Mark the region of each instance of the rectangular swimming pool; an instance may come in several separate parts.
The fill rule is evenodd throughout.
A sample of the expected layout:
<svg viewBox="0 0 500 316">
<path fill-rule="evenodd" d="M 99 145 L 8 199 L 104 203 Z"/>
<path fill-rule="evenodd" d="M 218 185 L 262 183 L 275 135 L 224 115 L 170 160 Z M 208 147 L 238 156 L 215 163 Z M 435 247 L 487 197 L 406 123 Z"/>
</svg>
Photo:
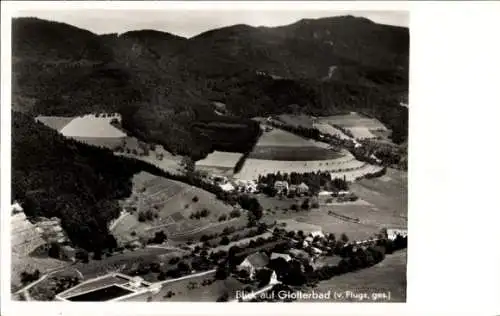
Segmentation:
<svg viewBox="0 0 500 316">
<path fill-rule="evenodd" d="M 98 289 L 97 290 L 78 295 L 67 298 L 67 300 L 72 301 L 88 301 L 93 302 L 106 301 L 114 299 L 128 294 L 133 293 L 133 291 L 125 289 L 116 285 L 111 285 L 106 287 Z"/>
</svg>

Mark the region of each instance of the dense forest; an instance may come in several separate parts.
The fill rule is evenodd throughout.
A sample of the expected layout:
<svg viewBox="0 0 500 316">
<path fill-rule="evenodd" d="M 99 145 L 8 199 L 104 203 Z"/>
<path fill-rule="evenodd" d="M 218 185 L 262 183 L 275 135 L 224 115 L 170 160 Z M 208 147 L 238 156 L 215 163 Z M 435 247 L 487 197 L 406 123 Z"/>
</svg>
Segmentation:
<svg viewBox="0 0 500 316">
<path fill-rule="evenodd" d="M 272 28 L 256 28 L 245 25 L 237 25 L 209 31 L 189 39 L 158 31 L 145 30 L 116 34 L 98 35 L 66 24 L 31 18 L 13 19 L 13 108 L 29 115 L 77 115 L 92 112 L 119 112 L 123 118 L 123 127 L 131 134 L 145 141 L 161 144 L 170 151 L 197 159 L 218 148 L 231 148 L 243 152 L 247 151 L 257 137 L 258 130 L 248 127 L 247 119 L 254 116 L 295 112 L 314 115 L 328 115 L 353 110 L 376 117 L 393 130 L 393 140 L 399 144 L 407 138 L 408 110 L 399 105 L 399 98 L 408 92 L 408 67 L 409 29 L 377 24 L 368 20 L 346 16 L 313 20 L 302 20 L 287 26 Z M 227 139 L 227 127 L 224 123 L 208 125 L 199 121 L 209 117 L 218 122 L 211 101 L 223 102 L 234 121 L 241 118 L 241 128 L 234 131 L 233 135 L 243 135 L 231 141 Z"/>
<path fill-rule="evenodd" d="M 142 169 L 152 173 L 159 173 L 155 168 L 137 160 L 118 157 L 108 150 L 87 145 L 65 138 L 53 130 L 23 114 L 14 112 L 12 118 L 12 199 L 21 201 L 27 217 L 58 217 L 70 239 L 75 245 L 91 251 L 116 247 L 116 242 L 108 230 L 108 223 L 119 216 L 120 210 L 117 200 L 131 195 L 131 177 Z"/>
</svg>

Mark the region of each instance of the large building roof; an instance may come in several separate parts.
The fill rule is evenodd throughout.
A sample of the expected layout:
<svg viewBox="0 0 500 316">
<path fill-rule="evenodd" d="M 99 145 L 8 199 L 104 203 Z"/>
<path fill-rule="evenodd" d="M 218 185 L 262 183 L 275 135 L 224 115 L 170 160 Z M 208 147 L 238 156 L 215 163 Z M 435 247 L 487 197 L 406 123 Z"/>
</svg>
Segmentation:
<svg viewBox="0 0 500 316">
<path fill-rule="evenodd" d="M 265 254 L 261 252 L 257 252 L 250 255 L 244 260 L 246 260 L 256 268 L 261 268 L 266 266 L 269 262 L 269 257 Z"/>
</svg>

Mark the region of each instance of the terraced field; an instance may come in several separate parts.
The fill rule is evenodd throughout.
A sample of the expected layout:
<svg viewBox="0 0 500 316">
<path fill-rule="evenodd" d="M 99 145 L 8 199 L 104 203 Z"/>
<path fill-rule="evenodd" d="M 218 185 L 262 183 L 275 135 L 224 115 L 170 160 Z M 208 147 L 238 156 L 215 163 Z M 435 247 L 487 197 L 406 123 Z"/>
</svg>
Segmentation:
<svg viewBox="0 0 500 316">
<path fill-rule="evenodd" d="M 299 172 L 301 173 L 323 171 L 330 171 L 333 177 L 346 177 L 348 181 L 353 181 L 357 178 L 365 174 L 374 172 L 380 170 L 381 167 L 367 164 L 357 160 L 345 149 L 338 153 L 332 151 L 331 155 L 332 159 L 318 160 L 296 160 L 298 161 L 288 160 L 260 159 L 248 158 L 240 172 L 234 177 L 247 180 L 257 179 L 259 175 L 264 175 L 270 173 L 284 173 Z M 303 154 L 305 155 L 308 153 L 304 151 Z"/>
<path fill-rule="evenodd" d="M 348 139 L 346 140 L 352 139 L 351 137 L 345 134 L 345 133 L 331 125 L 327 123 L 314 123 L 313 127 L 319 130 L 321 133 L 339 137 L 339 138 L 344 139 Z"/>
<path fill-rule="evenodd" d="M 155 176 L 142 172 L 133 177 L 133 195 L 122 202 L 127 209 L 135 209 L 132 214 L 126 215 L 115 223 L 112 232 L 120 242 L 125 243 L 145 237 L 151 236 L 157 231 L 165 231 L 170 239 L 188 240 L 205 234 L 205 230 L 223 230 L 225 223 L 217 221 L 221 214 L 228 214 L 234 209 L 216 198 L 213 194 L 198 188 L 190 186 L 181 182 Z M 147 211 L 152 211 L 154 217 L 144 222 L 139 222 L 139 214 Z M 199 213 L 204 210 L 208 211 L 208 216 L 199 218 L 190 218 L 192 214 Z"/>
<path fill-rule="evenodd" d="M 275 127 L 272 131 L 264 132 L 257 142 L 256 147 L 267 146 L 292 147 L 315 147 L 328 149 L 329 145 L 325 143 L 319 142 L 301 137 L 289 132 L 276 128 Z"/>
<path fill-rule="evenodd" d="M 298 147 L 291 150 L 289 146 L 257 146 L 248 157 L 251 159 L 270 160 L 289 161 L 299 161 L 332 160 L 344 156 L 340 153 L 332 150 L 327 150 L 323 148 L 312 146 Z"/>
<path fill-rule="evenodd" d="M 353 135 L 355 139 L 371 138 L 375 138 L 380 135 L 380 132 L 387 133 L 388 129 L 379 121 L 375 119 L 363 116 L 357 113 L 353 112 L 351 114 L 322 117 L 318 118 L 315 123 L 315 127 L 329 134 L 336 134 L 343 138 L 342 134 L 349 137 L 333 126 L 335 125 L 340 126 L 350 131 Z M 376 130 L 378 134 L 375 133 Z"/>
</svg>

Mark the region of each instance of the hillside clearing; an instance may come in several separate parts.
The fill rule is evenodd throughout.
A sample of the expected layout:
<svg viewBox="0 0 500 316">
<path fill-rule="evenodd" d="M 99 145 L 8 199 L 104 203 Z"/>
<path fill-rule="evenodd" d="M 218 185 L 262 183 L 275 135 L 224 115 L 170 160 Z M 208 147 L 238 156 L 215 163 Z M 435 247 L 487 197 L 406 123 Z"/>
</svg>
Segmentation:
<svg viewBox="0 0 500 316">
<path fill-rule="evenodd" d="M 343 157 L 343 154 L 335 151 L 313 146 L 296 147 L 282 146 L 258 146 L 250 153 L 249 158 L 254 159 L 288 161 L 309 161 L 332 160 Z"/>
<path fill-rule="evenodd" d="M 387 255 L 383 261 L 371 267 L 355 272 L 349 273 L 334 277 L 329 280 L 321 281 L 314 290 L 320 292 L 332 291 L 332 301 L 341 302 L 360 302 L 354 298 L 335 299 L 333 293 L 345 293 L 350 290 L 356 294 L 373 294 L 384 293 L 390 296 L 390 300 L 383 300 L 385 299 L 375 300 L 370 299 L 363 302 L 406 302 L 406 297 L 407 279 L 406 275 L 407 257 L 407 250 L 402 250 L 393 254 Z M 304 302 L 308 300 L 303 299 L 298 301 Z"/>
<path fill-rule="evenodd" d="M 199 236 L 206 229 L 222 226 L 226 225 L 217 220 L 223 214 L 228 215 L 234 208 L 218 200 L 213 194 L 198 188 L 190 186 L 184 183 L 141 172 L 132 178 L 133 192 L 131 196 L 122 202 L 124 207 L 133 213 L 125 216 L 113 226 L 112 232 L 118 240 L 125 243 L 152 235 L 157 231 L 164 231 L 172 239 L 186 240 Z M 151 218 L 143 222 L 139 222 L 139 217 L 147 212 L 151 212 Z M 207 216 L 196 219 L 191 216 L 206 210 Z"/>
<path fill-rule="evenodd" d="M 112 125 L 111 126 L 111 121 L 116 117 L 97 117 L 93 114 L 90 114 L 75 118 L 60 130 L 60 133 L 67 137 L 74 137 L 97 138 L 101 137 L 108 138 L 119 138 L 126 137 L 127 135 Z"/>
<path fill-rule="evenodd" d="M 39 122 L 55 130 L 59 131 L 62 129 L 69 123 L 74 119 L 74 117 L 70 117 L 52 116 L 39 116 L 35 119 Z"/>
<path fill-rule="evenodd" d="M 264 132 L 257 142 L 256 147 L 267 146 L 281 146 L 298 147 L 302 147 L 306 146 L 309 147 L 313 146 L 328 149 L 329 145 L 325 143 L 319 142 L 301 137 L 294 134 L 274 127 L 271 131 Z"/>
</svg>

